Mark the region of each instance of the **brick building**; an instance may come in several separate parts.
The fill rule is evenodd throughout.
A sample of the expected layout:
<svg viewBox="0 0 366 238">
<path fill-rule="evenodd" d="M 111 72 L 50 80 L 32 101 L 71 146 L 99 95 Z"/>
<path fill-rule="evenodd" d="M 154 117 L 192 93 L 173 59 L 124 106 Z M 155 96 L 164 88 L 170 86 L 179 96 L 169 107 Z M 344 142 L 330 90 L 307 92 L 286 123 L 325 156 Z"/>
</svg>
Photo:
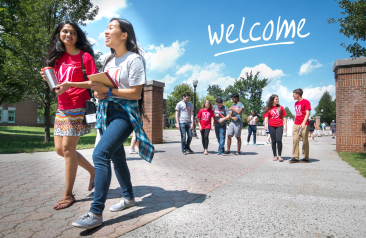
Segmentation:
<svg viewBox="0 0 366 238">
<path fill-rule="evenodd" d="M 366 57 L 361 58 L 336 60 L 333 66 L 333 70 L 335 75 L 336 85 L 336 124 L 337 128 L 336 133 L 337 133 L 336 144 L 337 151 L 354 152 L 366 152 L 366 64 Z"/>
<path fill-rule="evenodd" d="M 40 109 L 38 109 L 38 105 L 29 99 L 23 101 L 15 104 L 0 104 L 0 126 L 33 126 L 38 127 L 36 126 L 43 127 L 44 125 L 44 121 L 43 117 L 40 113 Z"/>
</svg>

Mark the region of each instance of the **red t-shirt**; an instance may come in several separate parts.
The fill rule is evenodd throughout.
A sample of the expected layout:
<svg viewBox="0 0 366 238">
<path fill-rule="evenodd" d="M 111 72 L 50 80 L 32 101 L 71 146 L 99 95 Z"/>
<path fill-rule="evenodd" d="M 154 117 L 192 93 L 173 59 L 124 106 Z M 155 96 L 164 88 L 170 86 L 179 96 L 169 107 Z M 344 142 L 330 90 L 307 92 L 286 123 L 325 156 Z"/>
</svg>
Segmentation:
<svg viewBox="0 0 366 238">
<path fill-rule="evenodd" d="M 211 129 L 211 118 L 214 118 L 214 114 L 213 110 L 209 109 L 208 110 L 204 109 L 200 109 L 198 113 L 198 114 L 197 118 L 200 118 L 200 124 L 202 129 Z"/>
<path fill-rule="evenodd" d="M 273 105 L 269 111 L 265 113 L 263 117 L 268 117 L 268 125 L 272 127 L 278 127 L 283 126 L 283 117 L 285 117 L 287 115 L 283 107 L 281 106 L 280 105 L 280 109 L 282 112 L 282 116 L 281 118 L 280 113 L 275 105 L 274 107 Z M 267 108 L 266 109 L 267 111 Z"/>
<path fill-rule="evenodd" d="M 89 75 L 98 73 L 94 60 L 90 54 L 80 50 L 80 53 L 76 55 L 71 55 L 66 52 L 56 60 L 54 67 L 59 83 L 60 84 L 66 81 L 73 82 L 83 82 L 85 81 L 81 65 L 81 54 L 84 53 L 83 58 L 83 63 L 86 70 L 86 74 Z M 67 110 L 79 108 L 85 108 L 86 104 L 86 100 L 90 99 L 87 89 L 72 87 L 70 87 L 62 94 L 58 96 L 58 110 Z"/>
<path fill-rule="evenodd" d="M 304 119 L 306 114 L 306 110 L 311 110 L 311 106 L 309 101 L 305 99 L 300 100 L 302 101 L 297 101 L 295 104 L 295 111 L 296 113 L 295 120 L 294 124 L 299 125 L 301 125 Z M 309 124 L 309 120 L 304 124 L 307 125 Z"/>
</svg>

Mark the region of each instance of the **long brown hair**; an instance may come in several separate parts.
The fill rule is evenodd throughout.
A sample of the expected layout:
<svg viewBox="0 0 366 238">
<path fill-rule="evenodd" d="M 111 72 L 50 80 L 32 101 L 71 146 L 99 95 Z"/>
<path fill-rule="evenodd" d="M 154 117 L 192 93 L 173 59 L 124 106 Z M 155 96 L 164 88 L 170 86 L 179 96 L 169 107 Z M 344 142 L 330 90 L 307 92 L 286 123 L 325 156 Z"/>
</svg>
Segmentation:
<svg viewBox="0 0 366 238">
<path fill-rule="evenodd" d="M 211 109 L 212 111 L 213 107 L 210 101 L 208 100 L 207 100 L 203 103 L 202 108 L 203 109 L 205 109 L 205 105 L 208 101 L 210 105 L 209 109 Z"/>
<path fill-rule="evenodd" d="M 278 97 L 276 94 L 272 94 L 269 99 L 267 105 L 266 109 L 264 113 L 265 114 L 270 111 L 272 106 L 273 106 L 274 101 L 277 96 L 278 99 Z M 280 104 L 277 104 L 276 106 L 281 118 L 283 117 L 283 112 L 282 112 Z"/>
</svg>

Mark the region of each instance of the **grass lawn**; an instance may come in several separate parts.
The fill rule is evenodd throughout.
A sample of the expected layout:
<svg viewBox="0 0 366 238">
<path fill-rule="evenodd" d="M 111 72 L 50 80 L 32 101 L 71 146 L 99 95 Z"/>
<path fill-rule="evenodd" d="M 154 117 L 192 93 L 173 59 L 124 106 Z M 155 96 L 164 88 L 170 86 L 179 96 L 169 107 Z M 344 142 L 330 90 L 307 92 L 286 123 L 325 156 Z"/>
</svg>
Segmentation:
<svg viewBox="0 0 366 238">
<path fill-rule="evenodd" d="M 358 153 L 342 152 L 338 152 L 339 156 L 345 161 L 358 170 L 362 176 L 366 177 L 366 153 Z"/>
<path fill-rule="evenodd" d="M 0 126 L 0 154 L 9 153 L 28 153 L 46 151 L 54 151 L 53 129 L 50 130 L 51 136 L 51 141 L 48 143 L 44 143 L 44 127 L 35 127 L 13 126 L 14 127 L 6 126 Z M 92 132 L 81 137 L 77 145 L 77 149 L 81 149 L 94 148 L 96 133 L 95 129 L 92 129 Z M 129 137 L 124 144 L 126 146 L 130 145 L 131 137 Z"/>
</svg>

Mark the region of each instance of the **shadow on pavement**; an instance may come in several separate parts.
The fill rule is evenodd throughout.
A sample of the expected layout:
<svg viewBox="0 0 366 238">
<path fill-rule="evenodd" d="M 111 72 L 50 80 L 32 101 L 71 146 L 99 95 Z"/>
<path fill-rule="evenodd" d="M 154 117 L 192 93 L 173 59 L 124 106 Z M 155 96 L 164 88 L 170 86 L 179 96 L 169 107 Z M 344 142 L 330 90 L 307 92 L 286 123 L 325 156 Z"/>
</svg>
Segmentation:
<svg viewBox="0 0 366 238">
<path fill-rule="evenodd" d="M 320 161 L 317 159 L 309 159 L 309 163 L 312 163 Z M 292 157 L 282 157 L 283 160 L 286 161 L 290 160 Z"/>
<path fill-rule="evenodd" d="M 142 200 L 136 203 L 136 206 L 141 209 L 136 210 L 119 217 L 111 219 L 104 221 L 102 226 L 89 230 L 85 230 L 80 233 L 80 236 L 88 236 L 93 234 L 102 228 L 106 226 L 138 218 L 144 215 L 161 211 L 162 210 L 173 207 L 178 208 L 185 205 L 189 203 L 201 203 L 205 201 L 206 195 L 202 194 L 190 193 L 185 190 L 181 190 L 169 191 L 164 189 L 160 187 L 148 186 L 135 186 L 134 189 L 135 197 L 142 197 Z M 109 196 L 116 193 L 121 194 L 120 188 L 115 189 L 110 189 L 108 194 L 108 198 L 112 198 Z M 109 212 L 107 207 L 104 212 Z"/>
</svg>

